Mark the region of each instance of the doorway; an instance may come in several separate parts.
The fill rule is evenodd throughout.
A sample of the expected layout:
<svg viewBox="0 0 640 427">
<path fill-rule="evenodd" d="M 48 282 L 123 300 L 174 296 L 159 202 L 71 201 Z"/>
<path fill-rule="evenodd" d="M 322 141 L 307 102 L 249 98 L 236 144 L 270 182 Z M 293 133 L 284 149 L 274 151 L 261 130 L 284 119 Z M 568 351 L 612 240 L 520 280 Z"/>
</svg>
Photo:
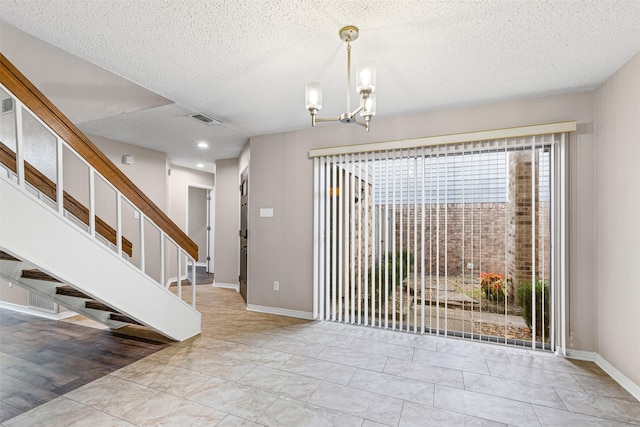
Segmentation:
<svg viewBox="0 0 640 427">
<path fill-rule="evenodd" d="M 241 175 L 240 196 L 240 214 L 241 220 L 239 236 L 240 236 L 240 261 L 239 284 L 240 293 L 246 304 L 247 301 L 247 264 L 248 242 L 248 229 L 247 225 L 248 205 L 248 168 L 245 168 Z"/>
<path fill-rule="evenodd" d="M 209 283 L 213 283 L 213 272 L 211 271 L 212 261 L 212 255 L 211 244 L 213 240 L 212 219 L 212 187 L 193 185 L 189 184 L 187 191 L 187 234 L 198 246 L 198 258 L 196 261 L 196 272 L 198 277 L 197 282 L 201 283 L 205 282 Z"/>
</svg>

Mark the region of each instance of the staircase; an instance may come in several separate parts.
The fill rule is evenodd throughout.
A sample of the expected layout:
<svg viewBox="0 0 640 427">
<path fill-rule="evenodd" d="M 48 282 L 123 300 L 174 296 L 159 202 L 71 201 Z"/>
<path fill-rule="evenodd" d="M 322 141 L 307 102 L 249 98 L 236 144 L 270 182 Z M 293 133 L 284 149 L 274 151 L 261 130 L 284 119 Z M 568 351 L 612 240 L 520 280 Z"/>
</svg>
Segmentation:
<svg viewBox="0 0 640 427">
<path fill-rule="evenodd" d="M 142 325 L 173 340 L 182 341 L 200 333 L 201 317 L 195 306 L 195 286 L 191 286 L 191 296 L 188 302 L 183 300 L 181 291 L 188 264 L 192 265 L 191 283 L 195 283 L 195 262 L 198 247 L 153 203 L 0 53 L 0 93 L 8 94 L 14 106 L 15 133 L 3 132 L 0 144 L 0 278 L 17 285 L 114 329 L 130 325 Z M 24 115 L 30 115 L 41 123 L 40 134 L 50 135 L 58 154 L 53 161 L 53 172 L 34 161 L 47 156 L 32 153 L 38 142 L 33 140 L 25 147 L 25 134 L 33 129 L 21 129 Z M 72 166 L 62 162 L 71 153 L 85 165 L 88 195 L 84 201 L 68 192 L 63 170 Z M 116 214 L 98 217 L 96 206 L 97 193 L 94 182 L 107 182 L 115 196 L 113 210 Z M 139 221 L 135 231 L 128 229 L 128 240 L 123 234 L 125 229 L 123 208 L 133 209 Z M 168 289 L 171 276 L 178 277 L 177 294 Z M 159 238 L 145 239 L 145 230 L 152 230 Z M 3 109 L 3 125 L 8 119 Z M 30 163 L 24 159 L 28 156 L 35 160 Z"/>
<path fill-rule="evenodd" d="M 9 279 L 30 291 L 53 300 L 59 304 L 85 316 L 115 329 L 132 324 L 140 325 L 140 323 L 128 316 L 124 315 L 111 307 L 94 299 L 77 289 L 60 281 L 30 264 L 12 256 L 6 252 L 0 251 L 0 273 L 5 279 Z"/>
</svg>

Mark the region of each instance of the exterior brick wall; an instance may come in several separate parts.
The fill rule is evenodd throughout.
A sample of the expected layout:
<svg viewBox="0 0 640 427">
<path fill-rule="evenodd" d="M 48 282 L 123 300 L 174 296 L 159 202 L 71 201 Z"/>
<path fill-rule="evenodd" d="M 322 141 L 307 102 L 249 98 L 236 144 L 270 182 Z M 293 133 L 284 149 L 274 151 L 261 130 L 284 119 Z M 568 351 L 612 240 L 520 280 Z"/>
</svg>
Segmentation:
<svg viewBox="0 0 640 427">
<path fill-rule="evenodd" d="M 421 226 L 422 216 L 422 206 L 403 205 L 402 218 L 396 205 L 395 234 L 395 242 L 396 250 L 408 250 L 414 254 L 416 271 L 421 272 L 423 257 L 425 272 L 442 275 L 446 273 L 450 275 L 469 274 L 477 276 L 482 272 L 494 272 L 503 274 L 517 284 L 521 280 L 530 280 L 532 268 L 531 247 L 532 235 L 531 228 L 530 201 L 527 206 L 520 206 L 518 211 L 514 214 L 513 203 L 442 204 L 439 206 L 425 207 L 424 220 L 424 258 L 422 252 Z M 536 204 L 536 276 L 547 279 L 550 274 L 550 214 L 548 201 Z M 414 236 L 415 220 L 417 214 L 417 231 Z M 467 268 L 469 263 L 473 264 L 472 269 Z"/>
<path fill-rule="evenodd" d="M 395 227 L 396 249 L 400 248 L 400 230 L 402 221 L 402 248 L 414 253 L 416 271 L 421 271 L 423 258 L 425 271 L 441 275 L 445 274 L 454 275 L 463 273 L 477 275 L 482 271 L 505 272 L 505 243 L 506 205 L 502 203 L 485 203 L 459 204 L 442 204 L 438 206 L 425 206 L 424 219 L 424 258 L 422 252 L 421 226 L 422 216 L 422 207 L 409 206 L 409 210 L 403 206 L 403 217 L 396 216 Z M 418 218 L 417 232 L 414 239 L 414 221 L 416 214 Z M 468 269 L 468 263 L 473 264 L 472 270 Z M 413 246 L 416 241 L 417 247 Z"/>
<path fill-rule="evenodd" d="M 442 275 L 464 275 L 474 279 L 482 272 L 502 273 L 508 280 L 507 294 L 514 299 L 517 286 L 524 280 L 531 281 L 533 271 L 532 252 L 532 242 L 535 241 L 535 276 L 546 281 L 550 276 L 550 203 L 538 199 L 538 167 L 532 168 L 532 156 L 529 150 L 509 152 L 508 167 L 508 202 L 454 203 L 426 205 L 423 213 L 422 207 L 409 204 L 395 205 L 395 220 L 392 206 L 372 205 L 373 186 L 348 172 L 342 170 L 342 191 L 336 189 L 339 183 L 332 185 L 332 204 L 339 200 L 344 203 L 342 212 L 343 234 L 343 254 L 348 254 L 349 266 L 344 269 L 342 278 L 345 285 L 351 282 L 352 274 L 366 275 L 372 262 L 376 262 L 381 248 L 395 246 L 396 251 L 407 250 L 414 255 L 414 270 L 420 273 L 424 267 L 425 274 Z M 389 242 L 384 242 L 385 230 L 379 231 L 381 217 L 389 219 Z M 535 235 L 532 231 L 532 201 L 535 205 Z M 371 257 L 373 244 L 376 248 L 376 260 Z M 364 193 L 368 193 L 368 203 L 364 203 Z M 536 186 L 532 200 L 532 186 L 534 182 Z M 375 215 L 376 230 L 371 226 Z M 348 194 L 349 200 L 343 199 Z"/>
<path fill-rule="evenodd" d="M 515 296 L 515 290 L 522 280 L 531 282 L 533 273 L 538 278 L 546 280 L 550 277 L 550 203 L 546 201 L 540 202 L 539 197 L 538 155 L 534 157 L 536 162 L 532 170 L 532 156 L 530 151 L 509 153 L 509 199 L 507 206 L 509 220 L 508 224 L 507 263 L 507 275 L 512 278 L 511 285 L 508 291 L 510 297 Z M 532 260 L 533 242 L 535 242 L 535 273 Z M 535 234 L 532 230 L 532 216 L 535 216 Z M 532 189 L 535 184 L 535 190 L 532 194 Z"/>
</svg>

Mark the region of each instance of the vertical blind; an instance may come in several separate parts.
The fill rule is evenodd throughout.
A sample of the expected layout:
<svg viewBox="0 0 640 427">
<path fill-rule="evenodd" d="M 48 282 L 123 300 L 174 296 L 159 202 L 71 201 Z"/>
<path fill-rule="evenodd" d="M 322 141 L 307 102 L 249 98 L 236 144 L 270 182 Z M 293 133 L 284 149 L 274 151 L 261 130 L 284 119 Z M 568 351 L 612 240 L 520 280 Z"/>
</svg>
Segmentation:
<svg viewBox="0 0 640 427">
<path fill-rule="evenodd" d="M 552 226 L 554 215 L 554 149 L 564 138 L 564 132 L 543 135 L 315 156 L 314 161 L 315 200 L 314 227 L 314 274 L 316 310 L 320 319 L 421 333 L 428 333 L 553 349 L 554 278 L 552 267 Z"/>
</svg>

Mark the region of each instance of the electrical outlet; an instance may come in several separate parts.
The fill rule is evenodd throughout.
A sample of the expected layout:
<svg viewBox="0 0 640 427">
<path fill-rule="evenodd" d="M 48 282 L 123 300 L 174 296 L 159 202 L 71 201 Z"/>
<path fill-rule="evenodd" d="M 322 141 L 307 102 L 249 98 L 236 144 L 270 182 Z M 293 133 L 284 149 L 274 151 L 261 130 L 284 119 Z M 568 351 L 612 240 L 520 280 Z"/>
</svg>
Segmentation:
<svg viewBox="0 0 640 427">
<path fill-rule="evenodd" d="M 279 291 L 279 284 L 280 286 L 279 282 L 275 281 L 277 282 L 274 282 L 273 287 L 275 291 Z"/>
</svg>

